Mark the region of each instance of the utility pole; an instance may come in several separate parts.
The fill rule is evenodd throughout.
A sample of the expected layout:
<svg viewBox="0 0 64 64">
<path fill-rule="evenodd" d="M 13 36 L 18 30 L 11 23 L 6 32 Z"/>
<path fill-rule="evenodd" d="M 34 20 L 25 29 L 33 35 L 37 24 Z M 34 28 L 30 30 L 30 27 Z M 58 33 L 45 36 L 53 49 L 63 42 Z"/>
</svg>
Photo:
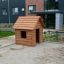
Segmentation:
<svg viewBox="0 0 64 64">
<path fill-rule="evenodd" d="M 47 17 L 48 5 L 48 0 L 44 0 L 44 3 L 45 7 L 44 5 L 45 9 L 44 7 L 45 17 L 45 23 L 46 27 L 45 25 L 46 29 L 48 27 L 47 22 Z"/>
<path fill-rule="evenodd" d="M 8 14 L 9 18 L 8 16 L 9 23 L 10 25 L 10 7 L 9 0 L 8 1 Z"/>
</svg>

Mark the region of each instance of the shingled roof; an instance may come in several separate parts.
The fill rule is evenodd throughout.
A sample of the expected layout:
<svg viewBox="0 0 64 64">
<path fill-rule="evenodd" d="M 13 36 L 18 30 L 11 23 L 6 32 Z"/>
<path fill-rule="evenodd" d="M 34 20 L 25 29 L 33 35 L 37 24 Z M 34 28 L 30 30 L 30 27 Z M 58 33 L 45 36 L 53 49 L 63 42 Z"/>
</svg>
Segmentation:
<svg viewBox="0 0 64 64">
<path fill-rule="evenodd" d="M 25 16 L 21 17 L 21 16 L 17 19 L 16 23 L 15 23 L 13 28 L 16 29 L 27 29 L 32 30 L 36 28 L 37 22 L 40 21 L 38 20 L 42 18 L 39 16 Z M 43 23 L 42 19 L 40 22 L 41 22 L 42 26 L 44 26 Z"/>
</svg>

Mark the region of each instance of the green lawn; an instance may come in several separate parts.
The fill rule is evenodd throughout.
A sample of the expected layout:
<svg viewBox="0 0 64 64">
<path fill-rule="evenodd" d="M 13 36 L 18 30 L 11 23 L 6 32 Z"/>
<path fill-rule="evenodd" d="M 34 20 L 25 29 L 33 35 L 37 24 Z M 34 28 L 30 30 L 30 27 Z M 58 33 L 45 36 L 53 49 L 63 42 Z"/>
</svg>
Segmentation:
<svg viewBox="0 0 64 64">
<path fill-rule="evenodd" d="M 16 34 L 14 32 L 6 31 L 0 31 L 0 38 L 1 38 L 13 35 Z"/>
</svg>

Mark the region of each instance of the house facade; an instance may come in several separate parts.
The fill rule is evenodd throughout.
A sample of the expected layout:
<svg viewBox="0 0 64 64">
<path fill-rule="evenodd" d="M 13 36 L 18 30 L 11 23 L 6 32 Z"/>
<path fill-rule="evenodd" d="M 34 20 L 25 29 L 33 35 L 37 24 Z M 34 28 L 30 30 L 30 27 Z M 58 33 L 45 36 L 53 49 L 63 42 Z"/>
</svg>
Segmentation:
<svg viewBox="0 0 64 64">
<path fill-rule="evenodd" d="M 14 23 L 18 17 L 19 16 L 25 16 L 25 0 L 0 0 L 0 23 Z"/>
<path fill-rule="evenodd" d="M 56 29 L 62 29 L 64 25 L 64 7 L 63 9 L 64 4 L 64 0 L 15 0 L 17 1 L 13 0 L 0 0 L 0 23 L 15 23 L 16 19 L 17 21 L 18 16 L 23 16 L 27 15 L 25 16 L 31 15 L 35 15 L 40 16 L 44 19 L 45 27 L 45 28 Z"/>
<path fill-rule="evenodd" d="M 44 17 L 45 28 L 55 29 L 59 29 L 58 30 L 63 28 L 64 22 L 64 18 L 63 20 L 64 14 L 64 7 L 63 9 L 64 2 L 63 4 L 64 0 L 26 0 L 26 15 L 37 15 L 42 17 L 43 19 Z"/>
<path fill-rule="evenodd" d="M 38 15 L 36 14 L 31 14 L 31 11 L 35 11 L 42 12 L 44 11 L 44 0 L 26 0 L 26 15 Z"/>
</svg>

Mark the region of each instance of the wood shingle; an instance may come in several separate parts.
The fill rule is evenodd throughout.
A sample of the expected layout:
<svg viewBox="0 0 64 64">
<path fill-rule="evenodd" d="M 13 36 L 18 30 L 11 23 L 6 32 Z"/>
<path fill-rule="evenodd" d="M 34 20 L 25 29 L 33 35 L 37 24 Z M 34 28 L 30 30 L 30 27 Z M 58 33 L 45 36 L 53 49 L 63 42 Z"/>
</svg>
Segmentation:
<svg viewBox="0 0 64 64">
<path fill-rule="evenodd" d="M 19 17 L 16 22 L 14 26 L 14 29 L 27 29 L 32 30 L 36 28 L 37 23 L 41 17 L 39 16 L 25 16 L 23 17 Z M 42 21 L 41 20 L 41 22 L 42 22 Z"/>
</svg>

